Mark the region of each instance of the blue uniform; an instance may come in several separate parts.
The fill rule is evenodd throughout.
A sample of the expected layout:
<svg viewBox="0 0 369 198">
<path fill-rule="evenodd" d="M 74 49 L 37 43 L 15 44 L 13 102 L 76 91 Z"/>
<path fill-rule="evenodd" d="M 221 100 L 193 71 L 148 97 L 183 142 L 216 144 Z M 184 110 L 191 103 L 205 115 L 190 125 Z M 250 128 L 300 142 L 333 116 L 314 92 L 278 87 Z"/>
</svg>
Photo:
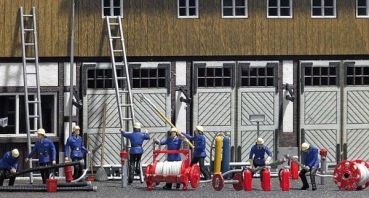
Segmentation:
<svg viewBox="0 0 369 198">
<path fill-rule="evenodd" d="M 315 179 L 316 173 L 319 166 L 318 150 L 317 148 L 310 145 L 307 151 L 304 151 L 302 152 L 303 162 L 304 165 L 309 167 L 308 171 L 306 168 L 305 170 L 305 168 L 300 171 L 299 175 L 302 181 L 303 185 L 301 189 L 301 190 L 305 190 L 309 188 L 309 183 L 308 185 L 307 179 L 305 174 L 308 172 L 310 172 L 310 177 L 313 191 L 317 189 Z"/>
<path fill-rule="evenodd" d="M 186 138 L 195 142 L 194 155 L 194 157 L 201 158 L 205 158 L 206 156 L 206 149 L 205 151 L 206 144 L 206 140 L 204 136 L 205 135 L 200 134 L 197 136 L 191 136 L 183 132 L 182 131 L 182 136 L 183 134 Z"/>
<path fill-rule="evenodd" d="M 13 169 L 17 170 L 18 166 L 18 161 L 19 157 L 16 157 L 16 158 L 12 156 L 11 151 L 9 151 L 4 154 L 2 159 L 0 159 L 0 186 L 3 186 L 3 182 L 5 178 L 5 176 L 7 172 L 11 175 L 10 170 Z M 15 176 L 10 176 L 9 178 L 9 182 L 8 186 L 13 186 L 16 178 Z"/>
<path fill-rule="evenodd" d="M 133 129 L 135 130 L 131 133 L 127 133 L 123 131 L 121 131 L 122 136 L 127 138 L 130 139 L 131 145 L 130 154 L 142 154 L 144 151 L 142 145 L 144 141 L 144 140 L 148 140 L 150 139 L 150 135 L 146 133 L 140 133 L 142 132 L 138 129 Z"/>
<path fill-rule="evenodd" d="M 310 146 L 310 147 L 307 152 L 302 152 L 303 157 L 304 161 L 304 165 L 309 166 L 310 169 L 314 168 L 318 168 L 319 166 L 318 149 L 316 147 Z"/>
<path fill-rule="evenodd" d="M 177 136 L 173 138 L 171 137 L 165 140 L 160 141 L 160 145 L 167 145 L 168 148 L 166 149 L 171 150 L 180 150 L 182 141 L 179 137 L 178 138 Z M 181 157 L 179 153 L 174 153 L 176 154 L 168 154 L 167 160 L 170 161 L 181 161 Z"/>
<path fill-rule="evenodd" d="M 47 138 L 42 138 L 44 139 L 37 140 L 31 152 L 28 156 L 28 158 L 31 158 L 34 154 L 37 151 L 39 155 L 39 163 L 49 163 L 56 160 L 56 150 L 54 144 L 51 140 Z"/>
<path fill-rule="evenodd" d="M 82 139 L 82 137 L 78 135 L 71 135 L 67 140 L 65 147 L 65 157 L 68 157 L 69 155 L 69 146 L 71 149 L 70 158 L 73 159 L 79 159 L 79 160 L 83 158 L 83 154 L 82 151 L 86 153 L 88 153 L 88 150 L 84 147 Z"/>
<path fill-rule="evenodd" d="M 19 157 L 14 158 L 11 153 L 11 151 L 9 151 L 4 154 L 2 159 L 0 159 L 0 168 L 6 169 L 8 170 L 12 169 L 16 169 L 17 171 L 18 165 L 18 161 Z"/>
<path fill-rule="evenodd" d="M 265 160 L 266 160 L 265 156 L 265 152 L 268 156 L 272 157 L 272 153 L 267 146 L 264 145 L 260 147 L 258 145 L 254 145 L 253 147 L 252 145 L 251 151 L 249 157 L 249 159 L 253 159 L 255 167 L 257 166 L 261 166 L 265 165 Z M 253 157 L 254 155 L 254 159 Z"/>
</svg>

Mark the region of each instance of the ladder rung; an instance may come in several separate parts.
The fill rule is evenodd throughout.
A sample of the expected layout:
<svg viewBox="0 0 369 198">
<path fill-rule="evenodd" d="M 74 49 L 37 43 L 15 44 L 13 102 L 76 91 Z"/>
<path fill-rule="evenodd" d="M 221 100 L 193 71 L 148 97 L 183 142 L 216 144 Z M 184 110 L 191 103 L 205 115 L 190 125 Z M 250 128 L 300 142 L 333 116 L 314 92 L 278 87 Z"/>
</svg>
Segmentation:
<svg viewBox="0 0 369 198">
<path fill-rule="evenodd" d="M 39 118 L 39 115 L 29 115 L 29 118 Z"/>
<path fill-rule="evenodd" d="M 124 120 L 132 120 L 132 118 L 121 118 Z"/>
<path fill-rule="evenodd" d="M 39 101 L 27 101 L 27 103 L 36 104 L 34 103 L 39 103 Z"/>
<path fill-rule="evenodd" d="M 38 73 L 34 72 L 28 72 L 25 74 L 30 75 L 34 75 Z"/>
<path fill-rule="evenodd" d="M 113 50 L 113 52 L 123 52 L 123 50 Z"/>
<path fill-rule="evenodd" d="M 128 93 L 128 91 L 119 91 L 119 93 Z"/>
<path fill-rule="evenodd" d="M 119 23 L 110 23 L 110 25 L 119 25 Z"/>
<path fill-rule="evenodd" d="M 25 46 L 34 46 L 36 44 L 34 43 L 24 43 Z"/>
<path fill-rule="evenodd" d="M 33 57 L 25 57 L 26 60 L 35 60 L 37 58 Z"/>
<path fill-rule="evenodd" d="M 24 31 L 34 31 L 34 29 L 24 29 Z"/>
<path fill-rule="evenodd" d="M 116 62 L 115 65 L 122 66 L 126 65 L 122 62 Z"/>
<path fill-rule="evenodd" d="M 28 130 L 31 132 L 37 132 L 37 130 Z M 31 146 L 34 146 L 34 144 L 31 144 Z"/>
<path fill-rule="evenodd" d="M 33 15 L 30 15 L 28 14 L 29 15 L 25 14 L 27 15 L 23 14 L 23 17 L 33 17 Z"/>
<path fill-rule="evenodd" d="M 118 80 L 123 80 L 127 79 L 127 77 L 117 77 Z"/>
<path fill-rule="evenodd" d="M 111 36 L 112 39 L 120 39 L 122 37 L 118 36 Z"/>
</svg>

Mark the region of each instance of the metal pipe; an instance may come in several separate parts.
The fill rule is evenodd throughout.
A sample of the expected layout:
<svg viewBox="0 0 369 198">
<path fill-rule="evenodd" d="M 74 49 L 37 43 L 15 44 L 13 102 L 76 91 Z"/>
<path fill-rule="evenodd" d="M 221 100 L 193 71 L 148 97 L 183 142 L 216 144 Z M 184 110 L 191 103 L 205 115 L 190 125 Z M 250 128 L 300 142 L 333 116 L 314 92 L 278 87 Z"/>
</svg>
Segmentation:
<svg viewBox="0 0 369 198">
<path fill-rule="evenodd" d="M 79 187 L 92 186 L 92 184 L 89 180 L 88 182 L 84 182 L 68 183 L 59 183 L 58 182 L 57 187 Z M 15 185 L 18 186 L 27 187 L 31 186 L 36 187 L 46 187 L 46 184 L 35 184 L 27 185 L 23 184 L 25 185 Z"/>
<path fill-rule="evenodd" d="M 82 160 L 78 161 L 70 162 L 58 164 L 50 166 L 42 166 L 33 168 L 25 169 L 23 171 L 15 173 L 16 174 L 12 174 L 6 175 L 5 179 L 6 178 L 10 178 L 9 177 L 22 175 L 27 173 L 36 171 L 52 169 L 63 167 L 77 165 L 83 166 L 84 165 L 84 161 Z"/>
<path fill-rule="evenodd" d="M 31 192 L 39 191 L 37 192 L 43 192 L 47 191 L 46 185 L 45 187 L 34 186 L 36 187 L 30 186 L 25 186 L 21 185 L 23 186 L 0 186 L 0 191 L 14 192 L 18 191 Z M 97 190 L 97 186 L 87 186 L 83 187 L 57 187 L 57 191 L 95 191 Z"/>
<path fill-rule="evenodd" d="M 73 105 L 73 74 L 74 56 L 74 29 L 75 11 L 75 0 L 73 0 L 72 3 L 71 23 L 71 37 L 70 56 L 70 88 L 69 109 L 69 133 L 70 135 L 72 131 L 72 127 Z"/>
</svg>

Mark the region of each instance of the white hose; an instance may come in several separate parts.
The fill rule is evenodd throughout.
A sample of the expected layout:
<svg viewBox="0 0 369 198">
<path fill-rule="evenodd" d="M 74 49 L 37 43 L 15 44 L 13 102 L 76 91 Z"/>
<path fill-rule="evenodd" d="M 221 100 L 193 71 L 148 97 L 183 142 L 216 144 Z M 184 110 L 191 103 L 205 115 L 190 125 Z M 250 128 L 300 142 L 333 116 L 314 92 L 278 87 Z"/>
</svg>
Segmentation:
<svg viewBox="0 0 369 198">
<path fill-rule="evenodd" d="M 166 162 L 157 162 L 155 172 L 155 174 L 161 174 L 165 175 L 172 174 L 178 175 L 181 174 L 182 161 L 178 161 L 172 162 L 164 161 Z"/>
<path fill-rule="evenodd" d="M 366 184 L 369 180 L 369 171 L 367 167 L 363 164 L 356 164 L 359 170 L 360 170 L 361 176 L 360 181 L 358 185 L 358 186 L 362 186 Z"/>
</svg>

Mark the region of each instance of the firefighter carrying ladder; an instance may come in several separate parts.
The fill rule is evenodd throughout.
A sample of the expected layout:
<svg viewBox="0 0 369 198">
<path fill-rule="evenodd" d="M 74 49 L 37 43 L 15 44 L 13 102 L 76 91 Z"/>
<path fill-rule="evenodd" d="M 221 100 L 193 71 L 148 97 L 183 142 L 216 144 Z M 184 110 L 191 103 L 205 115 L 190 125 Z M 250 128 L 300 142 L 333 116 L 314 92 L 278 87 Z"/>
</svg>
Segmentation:
<svg viewBox="0 0 369 198">
<path fill-rule="evenodd" d="M 42 120 L 40 84 L 38 57 L 36 16 L 35 7 L 32 7 L 32 11 L 31 14 L 24 14 L 23 7 L 20 7 L 21 26 L 22 50 L 23 73 L 24 87 L 25 107 L 26 123 L 27 137 L 28 153 L 30 153 L 34 145 L 31 142 L 31 134 L 37 131 L 37 128 L 42 128 Z M 30 171 L 30 183 L 33 183 L 34 176 L 40 176 L 40 174 L 36 174 Z M 32 163 L 39 160 L 31 158 L 29 161 L 29 168 L 32 168 Z M 30 108 L 33 108 L 34 115 L 30 115 Z M 35 93 L 37 94 L 30 94 L 30 92 Z M 31 130 L 31 128 L 31 122 L 33 126 Z M 27 26 L 24 24 L 27 23 Z"/>
<path fill-rule="evenodd" d="M 107 23 L 109 40 L 111 61 L 113 73 L 113 79 L 115 88 L 116 102 L 117 104 L 120 122 L 120 127 L 126 130 L 129 125 L 130 121 L 133 127 L 134 124 L 134 116 L 133 101 L 130 83 L 129 73 L 124 41 L 123 31 L 122 24 L 121 20 L 119 16 L 109 17 L 111 16 L 106 16 L 106 21 Z M 122 187 L 127 187 L 127 172 L 128 170 L 127 166 L 127 162 L 122 165 L 121 173 L 122 179 Z M 121 138 L 122 149 L 128 150 L 128 140 L 123 137 Z M 142 168 L 140 162 L 140 179 L 143 184 L 143 174 Z M 116 55 L 118 57 L 122 57 L 122 61 L 116 61 L 115 59 Z M 117 76 L 117 69 L 120 69 L 122 71 L 120 76 Z M 126 100 L 122 99 L 121 95 L 126 96 Z M 123 110 L 125 113 L 126 117 L 123 117 Z M 123 84 L 118 82 L 125 82 Z M 127 101 L 125 103 L 122 101 Z M 121 84 L 121 87 L 118 85 Z"/>
</svg>

